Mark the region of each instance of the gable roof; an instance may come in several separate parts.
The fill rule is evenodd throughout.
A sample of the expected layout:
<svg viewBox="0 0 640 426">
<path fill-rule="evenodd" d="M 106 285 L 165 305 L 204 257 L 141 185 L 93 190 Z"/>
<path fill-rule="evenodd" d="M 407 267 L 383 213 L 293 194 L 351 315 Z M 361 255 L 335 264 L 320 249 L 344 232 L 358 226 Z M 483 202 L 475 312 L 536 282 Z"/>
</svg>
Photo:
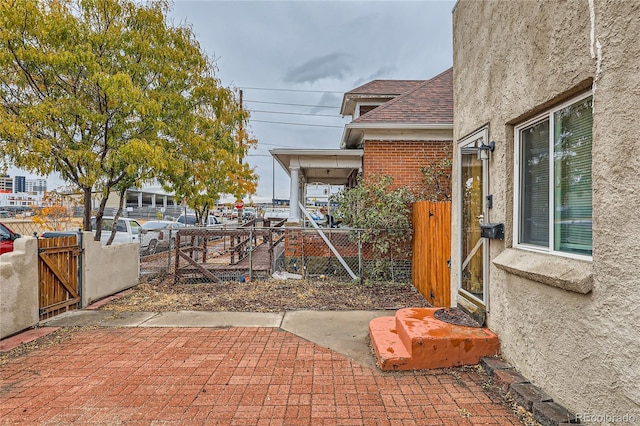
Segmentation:
<svg viewBox="0 0 640 426">
<path fill-rule="evenodd" d="M 382 104 L 411 89 L 416 87 L 425 82 L 425 80 L 374 80 L 345 93 L 342 101 L 340 114 L 345 115 L 353 115 L 355 110 L 356 103 L 359 101 L 373 102 Z"/>
<path fill-rule="evenodd" d="M 383 95 L 394 96 L 399 95 L 425 82 L 425 80 L 374 80 L 349 91 L 344 94 L 346 95 L 361 94 L 376 95 L 385 96 Z"/>
<path fill-rule="evenodd" d="M 429 80 L 425 81 L 391 100 L 357 118 L 351 123 L 409 123 L 432 124 L 453 124 L 453 67 Z"/>
</svg>

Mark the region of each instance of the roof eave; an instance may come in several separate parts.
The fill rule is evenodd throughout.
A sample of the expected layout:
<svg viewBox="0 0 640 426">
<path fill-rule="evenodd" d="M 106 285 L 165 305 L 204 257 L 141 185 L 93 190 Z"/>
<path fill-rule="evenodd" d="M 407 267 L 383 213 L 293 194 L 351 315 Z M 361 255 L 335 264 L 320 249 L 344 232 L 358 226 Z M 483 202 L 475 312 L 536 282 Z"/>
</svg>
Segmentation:
<svg viewBox="0 0 640 426">
<path fill-rule="evenodd" d="M 341 142 L 341 149 L 361 149 L 361 145 L 364 137 L 364 131 L 357 129 L 348 128 L 348 124 L 345 128 Z"/>
<path fill-rule="evenodd" d="M 343 100 L 340 111 L 341 115 L 346 116 L 348 115 L 353 116 L 355 112 L 355 107 L 359 100 L 364 102 L 373 100 L 378 101 L 383 104 L 395 98 L 401 94 L 368 94 L 348 93 L 344 95 Z"/>
<path fill-rule="evenodd" d="M 373 130 L 393 130 L 397 129 L 402 130 L 412 129 L 419 130 L 432 130 L 453 129 L 453 123 L 419 123 L 377 122 L 375 123 L 350 123 L 345 125 L 345 129 L 354 130 L 352 129 Z"/>
<path fill-rule="evenodd" d="M 348 123 L 345 127 L 341 141 L 340 149 L 360 149 L 364 137 L 364 132 L 367 130 L 453 130 L 453 123 Z"/>
</svg>

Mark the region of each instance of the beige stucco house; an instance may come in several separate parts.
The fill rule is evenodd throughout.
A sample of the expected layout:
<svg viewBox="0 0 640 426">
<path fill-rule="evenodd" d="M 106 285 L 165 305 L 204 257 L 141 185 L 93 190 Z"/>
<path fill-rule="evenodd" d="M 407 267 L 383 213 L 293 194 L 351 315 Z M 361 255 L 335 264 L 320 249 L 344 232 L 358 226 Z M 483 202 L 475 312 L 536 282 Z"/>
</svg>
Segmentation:
<svg viewBox="0 0 640 426">
<path fill-rule="evenodd" d="M 528 379 L 578 416 L 610 415 L 610 421 L 634 418 L 640 423 L 640 171 L 640 2 L 634 0 L 508 1 L 459 0 L 453 12 L 454 34 L 454 138 L 452 300 L 481 315 L 500 338 L 503 356 Z M 486 233 L 498 238 L 481 237 L 481 221 Z M 478 159 L 478 150 L 488 159 Z"/>
</svg>

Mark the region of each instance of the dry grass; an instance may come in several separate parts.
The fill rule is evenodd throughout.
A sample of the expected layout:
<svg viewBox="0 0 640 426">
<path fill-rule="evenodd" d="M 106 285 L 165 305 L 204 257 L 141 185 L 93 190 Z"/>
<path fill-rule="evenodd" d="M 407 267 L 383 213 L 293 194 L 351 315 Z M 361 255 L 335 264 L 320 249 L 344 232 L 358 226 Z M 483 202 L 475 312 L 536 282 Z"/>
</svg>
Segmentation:
<svg viewBox="0 0 640 426">
<path fill-rule="evenodd" d="M 230 282 L 195 284 L 182 284 L 174 285 L 172 277 L 155 277 L 138 285 L 132 292 L 100 308 L 115 311 L 140 311 L 161 312 L 187 310 L 208 311 L 277 312 L 296 310 L 363 310 L 396 309 L 407 307 L 429 307 L 424 297 L 410 284 L 384 283 L 365 285 L 324 280 L 313 281 L 301 280 L 270 280 L 247 282 Z"/>
</svg>

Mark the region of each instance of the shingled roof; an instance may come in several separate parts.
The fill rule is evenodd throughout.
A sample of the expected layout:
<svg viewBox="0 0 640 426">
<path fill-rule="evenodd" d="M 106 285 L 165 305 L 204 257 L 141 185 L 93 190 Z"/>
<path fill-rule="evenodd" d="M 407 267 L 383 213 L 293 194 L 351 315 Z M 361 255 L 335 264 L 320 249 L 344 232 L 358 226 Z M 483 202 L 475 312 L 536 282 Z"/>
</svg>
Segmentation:
<svg viewBox="0 0 640 426">
<path fill-rule="evenodd" d="M 351 123 L 396 123 L 447 124 L 453 124 L 453 88 L 452 83 L 453 69 L 451 68 L 427 81 L 418 81 L 419 85 L 414 83 L 417 81 L 397 81 L 401 83 L 394 87 L 399 88 L 408 82 L 412 82 L 410 89 L 391 100 L 357 118 Z M 374 83 L 382 81 L 377 80 L 353 90 L 369 90 L 376 86 Z M 367 89 L 367 85 L 373 85 Z M 389 84 L 387 88 L 393 88 Z"/>
<path fill-rule="evenodd" d="M 349 91 L 344 95 L 349 95 L 360 94 L 365 95 L 396 96 L 404 93 L 424 83 L 426 80 L 374 80 Z"/>
</svg>

